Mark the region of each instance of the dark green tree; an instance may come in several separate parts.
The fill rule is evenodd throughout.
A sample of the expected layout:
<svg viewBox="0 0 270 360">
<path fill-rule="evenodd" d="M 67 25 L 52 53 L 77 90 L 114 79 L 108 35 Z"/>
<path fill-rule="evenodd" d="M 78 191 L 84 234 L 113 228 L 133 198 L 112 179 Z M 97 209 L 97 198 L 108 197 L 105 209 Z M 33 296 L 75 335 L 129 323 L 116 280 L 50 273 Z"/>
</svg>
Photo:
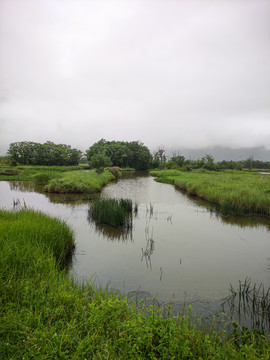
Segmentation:
<svg viewBox="0 0 270 360">
<path fill-rule="evenodd" d="M 104 171 L 105 167 L 111 166 L 112 164 L 112 163 L 109 157 L 103 152 L 99 152 L 99 153 L 93 155 L 89 163 L 90 167 L 96 170 L 97 173 L 100 174 Z"/>
<path fill-rule="evenodd" d="M 113 141 L 109 142 L 104 139 L 102 139 L 91 146 L 86 152 L 88 162 L 91 167 L 91 160 L 94 155 L 101 153 L 107 156 L 111 161 L 112 166 L 125 167 L 130 167 L 141 170 L 149 169 L 151 164 L 152 158 L 151 154 L 148 148 L 138 141 L 128 142 L 117 141 Z"/>
<path fill-rule="evenodd" d="M 53 142 L 47 141 L 46 143 L 42 144 L 34 142 L 27 142 L 22 142 L 11 143 L 8 150 L 8 154 L 10 158 L 19 163 L 25 165 L 55 165 L 59 166 L 64 165 L 78 165 L 80 159 L 82 155 L 81 151 L 76 149 L 72 149 L 70 145 L 60 144 L 54 144 Z"/>
</svg>

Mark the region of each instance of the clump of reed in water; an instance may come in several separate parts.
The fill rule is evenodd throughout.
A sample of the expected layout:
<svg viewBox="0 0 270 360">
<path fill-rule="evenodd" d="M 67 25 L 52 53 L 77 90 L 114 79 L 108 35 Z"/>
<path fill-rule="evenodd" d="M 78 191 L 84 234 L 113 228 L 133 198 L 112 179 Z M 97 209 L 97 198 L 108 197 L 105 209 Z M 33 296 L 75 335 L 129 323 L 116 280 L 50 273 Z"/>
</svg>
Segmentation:
<svg viewBox="0 0 270 360">
<path fill-rule="evenodd" d="M 89 210 L 89 218 L 95 221 L 100 224 L 107 224 L 112 226 L 116 228 L 124 226 L 128 228 L 132 226 L 132 219 L 129 213 L 133 212 L 132 211 L 132 200 L 128 199 L 102 199 L 97 201 L 92 204 Z"/>
<path fill-rule="evenodd" d="M 224 301 L 223 305 L 229 305 L 229 309 L 232 316 L 237 315 L 239 321 L 249 319 L 252 327 L 253 328 L 269 331 L 270 327 L 270 287 L 266 288 L 261 284 L 257 285 L 256 283 L 252 284 L 250 278 L 246 278 L 244 282 L 239 281 L 239 287 L 235 290 L 231 284 L 230 294 Z"/>
</svg>

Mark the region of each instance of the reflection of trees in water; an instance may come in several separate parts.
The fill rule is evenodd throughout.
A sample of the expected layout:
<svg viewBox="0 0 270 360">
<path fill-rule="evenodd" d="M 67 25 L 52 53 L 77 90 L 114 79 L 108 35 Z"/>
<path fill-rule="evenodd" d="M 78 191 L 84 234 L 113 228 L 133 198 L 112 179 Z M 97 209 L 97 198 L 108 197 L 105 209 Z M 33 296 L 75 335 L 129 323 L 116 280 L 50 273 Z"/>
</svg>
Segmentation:
<svg viewBox="0 0 270 360">
<path fill-rule="evenodd" d="M 115 228 L 109 225 L 97 223 L 90 215 L 89 210 L 88 212 L 87 219 L 90 225 L 94 226 L 96 233 L 103 236 L 109 240 L 114 241 L 119 241 L 124 242 L 133 241 L 133 237 L 132 214 L 128 215 L 131 217 L 129 223 L 128 221 L 129 226 L 125 226 L 117 228 Z"/>
</svg>

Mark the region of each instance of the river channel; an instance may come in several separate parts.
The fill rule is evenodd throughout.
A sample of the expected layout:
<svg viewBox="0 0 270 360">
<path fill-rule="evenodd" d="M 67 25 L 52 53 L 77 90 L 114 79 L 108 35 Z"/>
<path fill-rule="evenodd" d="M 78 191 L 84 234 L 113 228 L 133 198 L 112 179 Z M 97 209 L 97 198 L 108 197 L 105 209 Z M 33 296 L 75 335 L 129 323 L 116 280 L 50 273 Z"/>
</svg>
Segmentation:
<svg viewBox="0 0 270 360">
<path fill-rule="evenodd" d="M 132 294 L 136 292 L 150 296 L 155 296 L 162 302 L 189 303 L 201 301 L 201 302 L 214 303 L 227 296 L 231 283 L 234 288 L 238 287 L 239 282 L 249 278 L 254 283 L 269 287 L 270 271 L 270 220 L 251 217 L 222 217 L 212 211 L 208 203 L 198 199 L 189 197 L 170 185 L 158 183 L 146 173 L 128 173 L 119 180 L 108 184 L 97 197 L 108 198 L 129 198 L 138 205 L 138 212 L 133 215 L 133 228 L 129 233 L 122 233 L 108 227 L 98 227 L 88 219 L 88 210 L 93 200 L 83 200 L 83 196 L 60 195 L 44 193 L 41 187 L 35 186 L 29 182 L 0 182 L 0 208 L 12 209 L 14 201 L 27 206 L 64 219 L 73 230 L 76 238 L 76 248 L 70 271 L 71 275 L 82 281 L 92 279 L 98 286 L 116 288 L 123 292 Z"/>
</svg>

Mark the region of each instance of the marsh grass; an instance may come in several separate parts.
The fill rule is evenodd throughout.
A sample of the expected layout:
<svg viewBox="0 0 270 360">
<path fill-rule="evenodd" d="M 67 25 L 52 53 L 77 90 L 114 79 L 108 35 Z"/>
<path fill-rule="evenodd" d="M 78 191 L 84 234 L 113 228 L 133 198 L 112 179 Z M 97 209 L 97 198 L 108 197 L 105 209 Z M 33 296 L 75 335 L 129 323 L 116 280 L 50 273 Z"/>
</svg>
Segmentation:
<svg viewBox="0 0 270 360">
<path fill-rule="evenodd" d="M 24 209 L 16 212 L 0 211 L 0 247 L 1 251 L 0 264 L 0 359 L 154 359 L 265 359 L 269 359 L 269 340 L 263 333 L 256 337 L 252 331 L 245 338 L 245 342 L 241 342 L 241 333 L 237 338 L 227 339 L 225 333 L 215 331 L 214 327 L 209 330 L 194 324 L 190 311 L 176 318 L 168 316 L 164 318 L 155 303 L 149 308 L 139 311 L 135 304 L 130 305 L 126 296 L 121 295 L 119 291 L 100 290 L 91 282 L 80 284 L 73 279 L 66 276 L 57 264 L 56 258 L 61 259 L 74 245 L 74 239 L 66 224 L 56 219 L 52 219 L 45 215 Z"/>
<path fill-rule="evenodd" d="M 56 177 L 58 173 L 59 174 L 69 171 L 85 170 L 87 168 L 84 166 L 20 166 L 12 167 L 0 166 L 0 180 L 12 180 L 33 181 L 35 176 L 39 174 L 39 175 L 43 174 L 54 174 Z"/>
<path fill-rule="evenodd" d="M 11 168 L 1 168 L 0 171 L 0 176 L 14 176 L 19 174 L 19 170 L 14 170 L 13 168 L 9 169 Z"/>
<path fill-rule="evenodd" d="M 151 174 L 158 177 L 156 181 L 174 184 L 176 188 L 186 191 L 190 195 L 197 196 L 212 203 L 218 211 L 225 215 L 233 214 L 236 215 L 256 215 L 270 218 L 270 178 L 266 176 L 254 173 L 236 171 L 218 172 L 199 171 L 185 172 L 165 170 L 166 171 L 156 171 Z"/>
<path fill-rule="evenodd" d="M 115 228 L 122 227 L 126 229 L 132 228 L 132 216 L 128 213 L 132 213 L 132 201 L 129 199 L 101 199 L 91 204 L 89 211 L 89 218 L 98 223 L 99 224 L 106 224 L 111 226 Z"/>
<path fill-rule="evenodd" d="M 48 253 L 52 253 L 55 259 L 60 263 L 64 260 L 65 256 L 73 250 L 74 244 L 73 234 L 65 223 L 56 218 L 53 219 L 46 215 L 28 209 L 24 206 L 19 206 L 20 210 L 9 213 L 0 209 L 1 233 L 1 254 L 7 253 L 11 256 L 10 261 L 17 263 L 22 260 L 23 264 L 28 262 L 32 263 L 35 260 L 31 249 L 35 248 L 37 252 Z M 25 254 L 30 254 L 29 258 L 25 256 L 18 259 L 15 257 L 21 255 L 20 253 L 25 251 Z M 9 246 L 9 238 L 12 239 L 12 252 Z"/>
<path fill-rule="evenodd" d="M 251 328 L 258 329 L 265 331 L 270 331 L 270 287 L 266 288 L 261 284 L 252 283 L 250 278 L 246 278 L 244 282 L 239 281 L 239 285 L 238 288 L 234 288 L 231 284 L 230 292 L 229 296 L 224 299 L 222 306 L 226 309 L 228 308 L 232 320 L 237 320 L 240 324 L 242 320 L 247 321 L 251 324 Z M 224 310 L 226 313 L 228 312 Z"/>
<path fill-rule="evenodd" d="M 48 184 L 45 188 L 46 191 L 56 193 L 92 193 L 96 192 L 101 191 L 102 187 L 115 178 L 113 174 L 106 169 L 102 174 L 97 174 L 95 170 L 91 170 L 89 171 L 76 171 L 66 172 L 60 177 L 51 179 Z"/>
<path fill-rule="evenodd" d="M 47 185 L 51 179 L 55 178 L 55 179 L 60 177 L 62 176 L 62 172 L 54 171 L 47 170 L 33 175 L 33 180 L 35 184 L 40 185 Z"/>
</svg>

